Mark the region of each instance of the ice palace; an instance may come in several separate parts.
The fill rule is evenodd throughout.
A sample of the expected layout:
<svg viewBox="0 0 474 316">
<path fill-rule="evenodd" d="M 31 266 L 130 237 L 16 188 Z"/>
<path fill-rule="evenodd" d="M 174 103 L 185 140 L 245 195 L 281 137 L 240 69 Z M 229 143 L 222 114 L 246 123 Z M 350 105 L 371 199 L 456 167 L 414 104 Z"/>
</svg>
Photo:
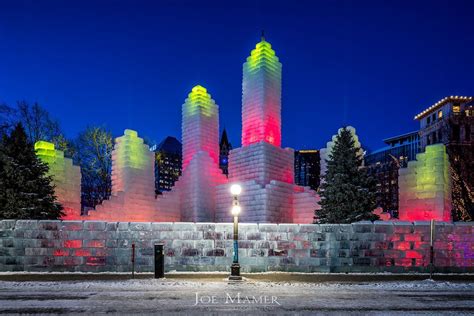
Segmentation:
<svg viewBox="0 0 474 316">
<path fill-rule="evenodd" d="M 231 222 L 232 197 L 229 191 L 231 184 L 239 183 L 243 189 L 239 198 L 242 209 L 239 221 L 251 223 L 313 223 L 320 198 L 311 188 L 294 185 L 294 149 L 281 147 L 281 121 L 282 66 L 271 45 L 263 37 L 251 52 L 243 66 L 242 99 L 242 147 L 231 150 L 229 155 L 228 178 L 219 170 L 219 108 L 205 87 L 198 85 L 193 88 L 182 106 L 182 138 L 183 150 L 182 175 L 170 191 L 156 197 L 154 189 L 154 155 L 136 131 L 127 129 L 121 137 L 116 138 L 112 158 L 112 195 L 86 215 L 81 215 L 80 206 L 81 170 L 50 143 L 42 141 L 35 144 L 38 156 L 49 164 L 59 202 L 64 206 L 66 214 L 63 219 L 80 219 L 89 220 L 151 222 Z M 427 146 L 426 154 L 419 154 L 417 162 L 412 162 L 407 169 L 400 171 L 400 218 L 407 220 L 421 220 L 426 219 L 449 220 L 449 185 L 448 164 L 443 144 L 436 147 Z M 330 155 L 336 134 L 325 148 L 321 149 L 321 175 L 326 172 L 326 160 Z M 363 153 L 354 128 L 349 127 L 361 154 Z M 430 170 L 438 165 L 442 166 L 436 176 L 431 176 Z"/>
</svg>

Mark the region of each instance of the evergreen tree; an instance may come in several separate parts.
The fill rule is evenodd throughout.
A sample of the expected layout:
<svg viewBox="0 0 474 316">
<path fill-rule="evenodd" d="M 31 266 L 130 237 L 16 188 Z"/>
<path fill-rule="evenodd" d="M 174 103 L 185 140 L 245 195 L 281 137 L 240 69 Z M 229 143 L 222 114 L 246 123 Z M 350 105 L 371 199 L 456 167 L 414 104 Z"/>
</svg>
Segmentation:
<svg viewBox="0 0 474 316">
<path fill-rule="evenodd" d="M 21 124 L 19 122 L 9 136 L 4 136 L 0 145 L 0 219 L 57 219 L 63 215 L 62 210 L 62 206 L 56 202 L 56 198 L 54 194 L 54 188 L 51 184 L 51 178 L 47 176 L 48 166 L 44 163 L 36 156 L 33 144 L 27 140 L 27 136 Z"/>
<path fill-rule="evenodd" d="M 355 147 L 355 143 L 351 133 L 348 129 L 343 128 L 337 137 L 332 151 L 329 155 L 327 172 L 324 178 L 324 182 L 321 186 L 320 197 L 321 195 L 321 210 L 317 211 L 315 218 L 318 223 L 350 223 L 363 220 L 375 220 L 379 217 L 371 212 L 376 208 L 375 181 L 367 175 L 366 170 L 362 167 L 362 157 L 357 156 L 358 148 Z"/>
</svg>

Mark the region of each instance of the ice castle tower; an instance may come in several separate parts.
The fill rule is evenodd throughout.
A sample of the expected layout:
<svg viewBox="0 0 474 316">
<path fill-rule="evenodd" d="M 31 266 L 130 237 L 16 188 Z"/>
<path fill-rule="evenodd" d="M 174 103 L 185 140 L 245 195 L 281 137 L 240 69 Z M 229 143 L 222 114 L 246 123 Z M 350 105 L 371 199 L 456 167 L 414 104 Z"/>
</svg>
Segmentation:
<svg viewBox="0 0 474 316">
<path fill-rule="evenodd" d="M 204 87 L 197 85 L 191 91 L 182 106 L 182 134 L 183 152 L 182 175 L 170 192 L 164 192 L 163 196 L 158 198 L 159 209 L 178 209 L 181 215 L 181 220 L 192 222 L 215 221 L 216 197 L 216 186 L 228 182 L 218 166 L 219 158 L 219 115 L 218 106 Z"/>
<path fill-rule="evenodd" d="M 95 210 L 90 210 L 87 219 L 96 220 L 123 221 L 172 221 L 179 220 L 179 213 L 173 210 L 163 209 L 158 209 L 156 202 L 154 188 L 154 154 L 150 152 L 149 148 L 135 130 L 125 129 L 124 135 L 115 139 L 115 145 L 112 154 L 112 193 L 109 199 L 96 206 Z"/>
<path fill-rule="evenodd" d="M 48 164 L 49 169 L 48 173 L 52 178 L 55 189 L 55 194 L 58 200 L 63 207 L 64 216 L 60 219 L 67 220 L 79 219 L 81 215 L 81 174 L 80 167 L 73 164 L 72 159 L 66 158 L 65 159 L 63 151 L 55 149 L 55 145 L 52 143 L 44 141 L 37 141 L 34 146 L 37 156 L 44 162 Z"/>
<path fill-rule="evenodd" d="M 284 222 L 312 222 L 317 203 L 317 196 L 315 192 L 307 188 L 294 185 L 294 154 L 291 148 L 281 148 L 281 83 L 282 65 L 269 43 L 263 38 L 251 52 L 243 66 L 242 103 L 242 147 L 232 150 L 229 156 L 229 184 L 217 187 L 217 202 L 216 221 L 231 221 L 230 207 L 231 203 L 231 197 L 229 193 L 229 186 L 234 183 L 239 183 L 243 188 L 242 194 L 239 198 L 242 206 L 241 221 L 246 222 L 269 222 L 273 223 Z"/>
<path fill-rule="evenodd" d="M 445 145 L 441 144 L 427 145 L 424 153 L 418 153 L 415 160 L 408 162 L 408 167 L 399 169 L 399 220 L 420 221 L 433 219 L 439 221 L 452 221 L 451 212 L 452 199 L 451 195 L 452 185 L 451 180 L 449 159 L 447 154 Z"/>
</svg>

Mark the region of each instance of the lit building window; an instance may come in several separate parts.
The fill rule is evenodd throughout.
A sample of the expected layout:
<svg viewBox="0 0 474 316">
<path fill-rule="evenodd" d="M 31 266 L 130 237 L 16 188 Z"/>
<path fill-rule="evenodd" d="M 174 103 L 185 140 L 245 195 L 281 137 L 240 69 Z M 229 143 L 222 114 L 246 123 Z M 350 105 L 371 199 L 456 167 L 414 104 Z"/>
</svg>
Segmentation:
<svg viewBox="0 0 474 316">
<path fill-rule="evenodd" d="M 438 113 L 438 119 L 442 119 L 443 115 L 443 113 L 444 112 L 440 111 Z"/>
<path fill-rule="evenodd" d="M 461 109 L 460 105 L 453 105 L 453 108 L 452 109 L 454 113 L 458 113 L 462 110 Z"/>
</svg>

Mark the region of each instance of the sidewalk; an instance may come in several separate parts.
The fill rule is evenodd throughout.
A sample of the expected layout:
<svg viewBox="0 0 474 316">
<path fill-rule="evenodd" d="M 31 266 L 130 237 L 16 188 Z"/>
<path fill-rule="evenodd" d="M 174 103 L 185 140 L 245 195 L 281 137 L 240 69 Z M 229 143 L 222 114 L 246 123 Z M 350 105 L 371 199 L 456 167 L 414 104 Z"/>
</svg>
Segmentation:
<svg viewBox="0 0 474 316">
<path fill-rule="evenodd" d="M 22 278 L 24 281 L 0 281 L 1 314 L 63 314 L 85 315 L 102 314 L 127 315 L 154 315 L 161 314 L 184 315 L 304 315 L 367 315 L 435 315 L 474 314 L 474 283 L 471 276 L 463 275 L 442 275 L 443 278 L 457 279 L 454 281 L 439 281 L 427 280 L 428 275 L 340 275 L 273 273 L 244 275 L 248 278 L 245 282 L 227 282 L 227 273 L 169 273 L 166 279 L 153 279 L 151 274 L 139 274 L 140 279 L 130 280 L 128 275 L 94 274 L 24 274 L 1 275 L 2 279 L 8 278 L 15 279 Z M 56 278 L 56 281 L 46 281 L 46 278 Z M 392 281 L 403 278 L 407 281 Z M 34 277 L 36 281 L 25 281 Z M 412 280 L 415 278 L 422 278 L 425 280 Z"/>
<path fill-rule="evenodd" d="M 344 273 L 333 273 L 329 274 L 321 273 L 299 273 L 277 272 L 270 272 L 266 273 L 243 273 L 242 276 L 248 280 L 264 282 L 298 282 L 313 283 L 334 282 L 343 283 L 366 282 L 418 281 L 429 279 L 429 274 L 393 274 L 389 273 L 377 274 L 353 273 L 348 274 Z M 59 281 L 124 280 L 132 279 L 131 273 L 84 273 L 80 272 L 74 273 L 40 273 L 18 272 L 0 272 L 0 281 Z M 174 272 L 165 273 L 165 279 L 170 280 L 183 280 L 209 282 L 225 282 L 229 274 L 228 272 Z M 474 274 L 433 274 L 433 280 L 440 281 L 465 282 L 474 282 Z M 154 279 L 154 273 L 135 273 L 134 279 Z"/>
</svg>

